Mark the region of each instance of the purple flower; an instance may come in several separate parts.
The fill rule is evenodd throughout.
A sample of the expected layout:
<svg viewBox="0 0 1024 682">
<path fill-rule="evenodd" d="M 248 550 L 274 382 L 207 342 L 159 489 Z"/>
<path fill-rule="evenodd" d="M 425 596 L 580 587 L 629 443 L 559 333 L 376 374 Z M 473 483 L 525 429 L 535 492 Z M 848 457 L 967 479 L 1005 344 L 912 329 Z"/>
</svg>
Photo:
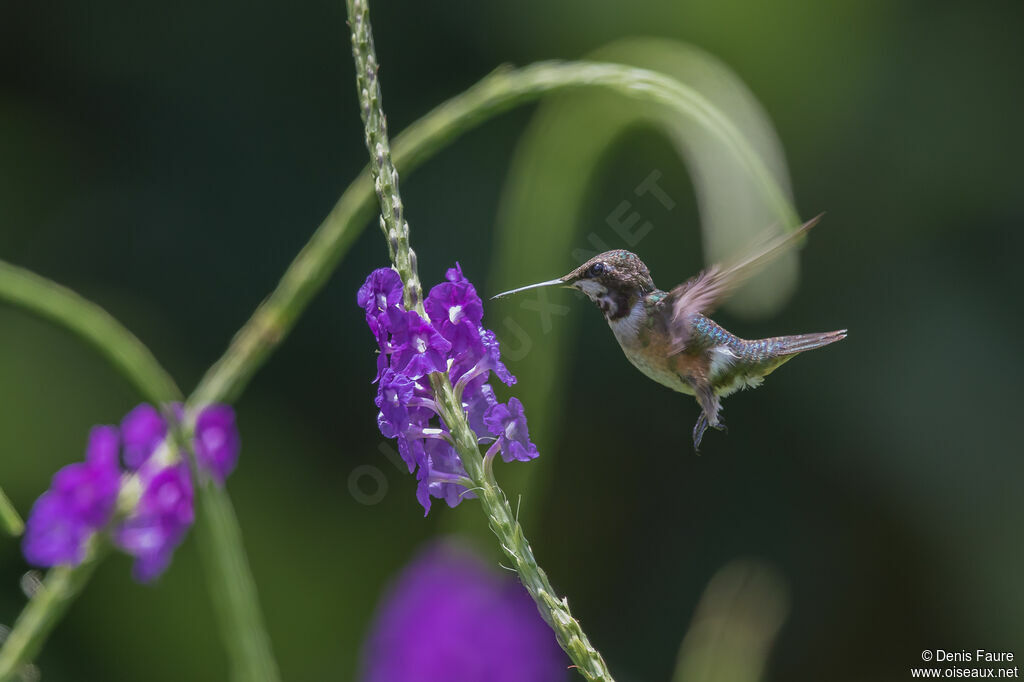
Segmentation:
<svg viewBox="0 0 1024 682">
<path fill-rule="evenodd" d="M 414 680 L 418 682 L 564 682 L 569 662 L 523 587 L 514 579 L 499 574 L 466 550 L 446 544 L 425 550 L 406 567 L 380 605 L 364 650 L 361 682 L 393 682 L 397 680 Z"/>
<path fill-rule="evenodd" d="M 84 545 L 92 531 L 71 513 L 65 499 L 52 491 L 48 491 L 38 498 L 32 508 L 26 524 L 22 548 L 27 561 L 33 565 L 46 567 L 64 564 L 78 565 L 84 558 Z"/>
<path fill-rule="evenodd" d="M 35 565 L 48 566 L 79 563 L 84 559 L 86 543 L 96 531 L 111 532 L 115 544 L 136 557 L 134 572 L 137 581 L 148 582 L 163 572 L 194 519 L 193 490 L 188 464 L 181 460 L 168 465 L 152 456 L 166 436 L 167 424 L 155 408 L 144 404 L 133 409 L 122 421 L 122 433 L 114 426 L 96 426 L 90 432 L 85 461 L 66 465 L 54 475 L 50 488 L 35 503 L 26 526 L 23 548 L 26 558 Z M 194 446 L 199 467 L 221 484 L 237 463 L 239 439 L 232 407 L 217 404 L 204 408 L 197 417 Z M 142 488 L 138 501 L 125 517 L 115 517 L 115 508 L 122 490 L 121 458 L 129 469 L 134 471 Z M 180 419 L 184 417 L 181 405 L 173 405 Z"/>
<path fill-rule="evenodd" d="M 91 430 L 88 443 L 85 462 L 66 465 L 54 475 L 51 490 L 65 499 L 68 510 L 86 526 L 94 529 L 102 526 L 110 519 L 120 486 L 120 472 L 118 464 L 118 430 L 112 426 L 97 426 Z"/>
<path fill-rule="evenodd" d="M 443 372 L 447 370 L 447 355 L 451 348 L 451 344 L 439 334 L 430 324 L 414 311 L 403 311 L 392 307 L 388 312 L 392 335 L 392 368 L 414 380 L 432 372 Z"/>
<path fill-rule="evenodd" d="M 120 472 L 118 462 L 118 430 L 111 426 L 99 426 L 91 429 L 85 461 L 65 466 L 54 475 L 50 490 L 43 494 L 34 505 L 27 523 L 22 547 L 29 562 L 41 566 L 80 563 L 84 557 L 85 543 L 92 533 L 104 526 L 111 518 L 120 486 Z"/>
<path fill-rule="evenodd" d="M 451 268 L 446 271 L 446 280 L 455 283 L 468 283 L 469 281 L 464 275 L 462 271 L 461 266 L 457 261 L 455 267 Z"/>
<path fill-rule="evenodd" d="M 386 313 L 389 308 L 398 304 L 402 299 L 402 284 L 401 279 L 397 272 L 390 268 L 379 268 L 371 273 L 357 293 L 357 304 L 365 310 L 368 319 L 386 320 Z"/>
<path fill-rule="evenodd" d="M 431 498 L 443 499 L 451 509 L 458 505 L 463 499 L 476 497 L 473 493 L 469 492 L 464 486 L 456 482 L 458 478 L 467 476 L 458 454 L 448 442 L 434 438 L 423 441 L 423 455 L 417 475 L 417 499 L 424 508 L 424 516 L 428 515 L 431 505 Z"/>
<path fill-rule="evenodd" d="M 530 440 L 523 407 L 520 401 L 513 396 L 506 405 L 498 403 L 489 408 L 484 417 L 484 421 L 491 433 L 497 437 L 503 460 L 508 463 L 514 460 L 527 461 L 538 456 L 538 451 L 536 447 Z"/>
<path fill-rule="evenodd" d="M 135 511 L 114 531 L 114 541 L 122 549 L 136 558 L 133 570 L 134 578 L 140 582 L 150 582 L 161 574 L 169 564 L 174 552 L 194 520 L 193 491 L 187 463 L 181 463 L 143 473 L 145 487 Z"/>
<path fill-rule="evenodd" d="M 378 385 L 378 395 L 374 402 L 382 413 L 385 419 L 396 432 L 404 429 L 409 420 L 409 414 L 408 405 L 414 394 L 414 382 L 405 375 L 386 369 Z"/>
<path fill-rule="evenodd" d="M 164 420 L 156 408 L 143 402 L 130 411 L 123 419 L 121 425 L 121 430 L 124 446 L 123 455 L 125 466 L 130 470 L 135 471 L 150 457 L 166 436 L 167 428 Z"/>
<path fill-rule="evenodd" d="M 356 297 L 367 313 L 367 323 L 382 349 L 377 364 L 377 423 L 383 436 L 396 439 L 401 457 L 417 477 L 417 498 L 428 512 L 433 499 L 443 499 L 452 507 L 471 495 L 463 485 L 467 475 L 456 450 L 450 444 L 448 425 L 440 418 L 430 384 L 425 377 L 432 372 L 444 372 L 460 393 L 468 423 L 480 442 L 497 441 L 505 461 L 533 459 L 538 450 L 530 441 L 521 403 L 514 399 L 506 405 L 498 404 L 489 381 L 492 372 L 508 386 L 517 381 L 501 360 L 499 343 L 494 332 L 482 327 L 483 305 L 472 283 L 464 275 L 458 263 L 446 272 L 446 280 L 431 289 L 423 304 L 429 320 L 401 306 L 401 279 L 388 267 L 373 271 Z"/>
<path fill-rule="evenodd" d="M 381 423 L 381 433 L 387 437 L 396 438 L 400 457 L 406 464 L 410 473 L 414 472 L 417 466 L 422 464 L 424 456 L 424 441 L 420 432 L 426 426 L 428 419 L 424 416 L 420 422 L 409 422 L 404 430 L 398 430 L 391 436 Z"/>
<path fill-rule="evenodd" d="M 240 449 L 240 437 L 236 426 L 234 409 L 224 404 L 214 404 L 204 408 L 197 417 L 195 429 L 195 453 L 198 466 L 207 471 L 218 485 L 222 485 L 237 463 Z"/>
<path fill-rule="evenodd" d="M 461 281 L 441 283 L 433 287 L 424 303 L 425 308 L 435 329 L 452 344 L 451 355 L 457 355 L 476 343 L 478 338 L 478 329 L 483 317 L 482 303 L 472 284 L 463 278 Z"/>
<path fill-rule="evenodd" d="M 489 433 L 484 420 L 484 416 L 490 407 L 498 403 L 492 387 L 480 379 L 469 383 L 463 391 L 463 407 L 466 412 L 470 427 L 477 435 L 483 435 Z"/>
<path fill-rule="evenodd" d="M 384 437 L 397 439 L 400 455 L 412 473 L 422 460 L 423 447 L 420 441 L 423 429 L 428 425 L 433 413 L 429 408 L 409 406 L 414 397 L 428 397 L 431 391 L 425 385 L 410 379 L 404 375 L 387 369 L 381 379 L 375 403 L 381 411 L 378 415 L 378 427 Z"/>
<path fill-rule="evenodd" d="M 500 345 L 494 332 L 490 330 L 480 329 L 480 341 L 486 355 L 487 367 L 496 374 L 503 383 L 508 386 L 514 385 L 517 381 L 515 376 L 511 374 L 500 358 Z"/>
<path fill-rule="evenodd" d="M 504 384 L 511 385 L 516 384 L 516 377 L 511 374 L 500 358 L 500 345 L 493 331 L 480 327 L 477 331 L 475 342 L 464 352 L 456 358 L 450 372 L 452 380 L 456 382 L 462 380 L 467 373 L 466 383 L 485 381 L 492 370 Z"/>
</svg>

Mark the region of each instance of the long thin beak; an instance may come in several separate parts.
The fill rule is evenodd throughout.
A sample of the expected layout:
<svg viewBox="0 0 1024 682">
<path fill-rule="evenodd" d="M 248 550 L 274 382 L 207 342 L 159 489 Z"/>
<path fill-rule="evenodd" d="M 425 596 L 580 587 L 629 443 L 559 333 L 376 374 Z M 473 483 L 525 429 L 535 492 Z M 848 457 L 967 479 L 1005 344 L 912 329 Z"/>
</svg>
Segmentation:
<svg viewBox="0 0 1024 682">
<path fill-rule="evenodd" d="M 500 293 L 492 297 L 492 300 L 504 297 L 527 290 L 563 284 L 565 283 L 563 279 L 559 278 L 518 288 Z"/>
</svg>

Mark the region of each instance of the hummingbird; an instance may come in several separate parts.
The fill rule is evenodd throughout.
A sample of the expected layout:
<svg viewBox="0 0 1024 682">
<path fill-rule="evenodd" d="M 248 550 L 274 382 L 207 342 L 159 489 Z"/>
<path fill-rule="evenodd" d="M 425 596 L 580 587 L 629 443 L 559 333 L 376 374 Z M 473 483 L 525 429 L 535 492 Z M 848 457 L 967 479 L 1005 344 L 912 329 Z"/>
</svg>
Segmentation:
<svg viewBox="0 0 1024 682">
<path fill-rule="evenodd" d="M 680 393 L 694 396 L 701 410 L 692 432 L 694 450 L 698 452 L 706 429 L 726 430 L 720 415 L 721 399 L 739 390 L 760 386 L 766 376 L 796 355 L 846 338 L 847 330 L 784 336 L 753 340 L 742 340 L 707 316 L 739 286 L 771 260 L 796 245 L 821 218 L 821 214 L 791 232 L 764 239 L 742 257 L 724 264 L 713 265 L 668 292 L 657 288 L 644 261 L 629 250 L 612 250 L 599 254 L 562 277 L 499 293 L 493 299 L 540 287 L 561 286 L 581 291 L 600 308 L 628 360 L 647 377 Z"/>
</svg>

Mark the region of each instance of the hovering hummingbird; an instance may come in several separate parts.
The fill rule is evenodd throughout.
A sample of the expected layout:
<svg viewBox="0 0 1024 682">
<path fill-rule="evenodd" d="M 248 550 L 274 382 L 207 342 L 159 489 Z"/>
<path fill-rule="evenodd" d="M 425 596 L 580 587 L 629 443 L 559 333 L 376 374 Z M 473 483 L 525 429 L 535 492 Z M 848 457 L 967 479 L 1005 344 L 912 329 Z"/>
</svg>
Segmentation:
<svg viewBox="0 0 1024 682">
<path fill-rule="evenodd" d="M 599 306 L 628 360 L 649 378 L 676 391 L 696 397 L 702 411 L 691 433 L 696 452 L 708 427 L 725 430 L 719 415 L 721 399 L 740 389 L 758 387 L 766 376 L 797 354 L 845 339 L 847 330 L 748 340 L 740 339 L 706 316 L 744 281 L 771 260 L 795 245 L 820 219 L 820 215 L 791 232 L 768 239 L 744 257 L 726 264 L 712 266 L 668 292 L 658 289 L 642 259 L 627 250 L 614 250 L 599 254 L 565 276 L 500 293 L 494 299 L 531 289 L 558 285 L 580 290 Z"/>
</svg>

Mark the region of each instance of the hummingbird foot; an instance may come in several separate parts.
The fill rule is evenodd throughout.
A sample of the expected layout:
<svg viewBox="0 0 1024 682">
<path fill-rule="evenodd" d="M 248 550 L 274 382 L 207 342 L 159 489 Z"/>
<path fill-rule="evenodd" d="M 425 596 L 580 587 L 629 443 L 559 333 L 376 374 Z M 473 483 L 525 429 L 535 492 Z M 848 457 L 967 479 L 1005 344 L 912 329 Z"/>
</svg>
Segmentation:
<svg viewBox="0 0 1024 682">
<path fill-rule="evenodd" d="M 700 450 L 700 444 L 704 434 L 708 426 L 706 415 L 702 411 L 693 429 L 693 438 L 694 452 L 699 454 Z"/>
<path fill-rule="evenodd" d="M 728 432 L 727 426 L 720 420 L 716 420 L 716 423 L 710 425 L 706 413 L 702 411 L 693 429 L 693 436 L 694 450 L 698 455 L 700 451 L 700 444 L 705 433 L 709 426 L 719 431 Z"/>
</svg>

